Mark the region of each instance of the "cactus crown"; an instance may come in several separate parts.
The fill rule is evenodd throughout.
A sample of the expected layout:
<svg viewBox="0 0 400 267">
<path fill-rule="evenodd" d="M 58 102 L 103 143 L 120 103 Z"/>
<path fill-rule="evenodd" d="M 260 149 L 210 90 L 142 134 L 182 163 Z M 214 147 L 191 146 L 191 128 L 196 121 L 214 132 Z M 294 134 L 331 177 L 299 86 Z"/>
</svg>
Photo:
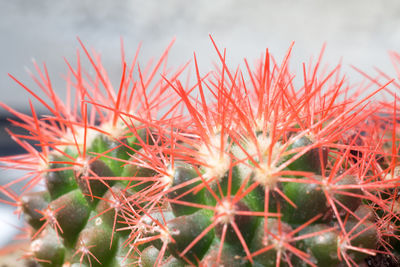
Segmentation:
<svg viewBox="0 0 400 267">
<path fill-rule="evenodd" d="M 397 195 L 398 175 L 397 165 L 398 144 L 396 102 L 372 102 L 374 95 L 387 88 L 387 83 L 363 98 L 359 97 L 364 87 L 354 91 L 340 72 L 340 65 L 329 71 L 322 69 L 320 58 L 316 64 L 304 68 L 304 84 L 297 86 L 288 67 L 291 46 L 280 65 L 267 52 L 253 69 L 245 60 L 245 68 L 232 70 L 226 65 L 226 55 L 219 50 L 213 40 L 221 65 L 202 77 L 194 57 L 195 78 L 193 86 L 181 78 L 186 66 L 172 72 L 165 65 L 170 45 L 156 64 L 142 69 L 135 59 L 130 67 L 122 58 L 122 74 L 118 89 L 112 86 L 98 56 L 91 53 L 80 43 L 94 70 L 94 76 L 87 75 L 81 68 L 79 59 L 76 68 L 69 64 L 69 75 L 66 103 L 55 94 L 45 68 L 43 73 L 37 65 L 39 79 L 35 80 L 49 100 L 45 100 L 11 76 L 47 109 L 50 115 L 38 117 L 32 104 L 30 117 L 1 104 L 20 120 L 12 122 L 28 131 L 29 135 L 11 134 L 12 138 L 26 150 L 26 154 L 1 158 L 7 168 L 21 168 L 28 171 L 24 177 L 1 186 L 0 190 L 26 219 L 26 233 L 32 242 L 26 257 L 42 266 L 357 266 L 370 256 L 382 254 L 396 258 L 398 248 Z M 16 182 L 24 184 L 22 193 L 14 192 L 12 187 Z M 377 115 L 377 109 L 394 116 Z"/>
</svg>

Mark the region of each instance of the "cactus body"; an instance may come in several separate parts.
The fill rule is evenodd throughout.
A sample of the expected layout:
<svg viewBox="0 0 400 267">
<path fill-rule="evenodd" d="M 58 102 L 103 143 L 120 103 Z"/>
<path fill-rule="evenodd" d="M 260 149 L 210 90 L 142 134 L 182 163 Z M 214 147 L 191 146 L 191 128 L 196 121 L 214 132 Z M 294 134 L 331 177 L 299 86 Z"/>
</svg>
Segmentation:
<svg viewBox="0 0 400 267">
<path fill-rule="evenodd" d="M 290 50 L 281 65 L 272 62 L 268 53 L 254 71 L 231 73 L 217 48 L 223 66 L 205 78 L 201 77 L 195 60 L 197 82 L 193 87 L 183 88 L 180 78 L 183 68 L 171 74 L 160 68 L 166 59 L 166 52 L 153 69 L 138 73 L 138 81 L 131 75 L 124 60 L 120 86 L 117 90 L 111 86 L 100 63 L 92 60 L 96 71 L 95 78 L 84 81 L 79 65 L 73 73 L 77 94 L 74 109 L 56 97 L 50 85 L 46 90 L 52 105 L 46 105 L 51 115 L 40 120 L 32 107 L 32 117 L 25 116 L 7 108 L 22 120 L 20 124 L 31 132 L 30 138 L 10 133 L 13 138 L 27 150 L 27 155 L 2 158 L 5 164 L 17 166 L 25 164 L 34 174 L 30 180 L 20 179 L 28 184 L 20 197 L 11 190 L 11 183 L 1 186 L 1 192 L 12 199 L 24 214 L 31 238 L 31 251 L 26 255 L 44 266 L 237 266 L 353 266 L 362 264 L 368 257 L 378 254 L 396 255 L 398 248 L 398 209 L 397 196 L 398 176 L 394 171 L 397 160 L 397 134 L 394 121 L 387 119 L 383 128 L 379 123 L 382 118 L 373 116 L 376 106 L 366 104 L 370 98 L 342 97 L 349 93 L 341 81 L 337 67 L 329 75 L 318 77 L 305 74 L 303 87 L 295 89 L 287 66 Z M 366 142 L 357 131 L 351 135 L 348 131 L 364 127 L 370 137 Z M 42 180 L 45 187 L 41 192 L 28 192 Z M 40 144 L 40 151 L 23 139 L 31 139 Z M 159 80 L 155 78 L 155 72 L 163 72 Z M 318 63 L 311 71 L 318 73 Z M 198 98 L 192 88 L 197 88 Z M 206 99 L 206 89 L 211 98 Z"/>
</svg>

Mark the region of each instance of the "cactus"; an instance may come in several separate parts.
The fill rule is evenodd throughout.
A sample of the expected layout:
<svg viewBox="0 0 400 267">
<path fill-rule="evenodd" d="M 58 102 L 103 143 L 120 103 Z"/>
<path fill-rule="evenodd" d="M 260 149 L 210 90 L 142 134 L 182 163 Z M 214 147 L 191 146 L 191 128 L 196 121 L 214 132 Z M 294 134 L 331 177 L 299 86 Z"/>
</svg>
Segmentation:
<svg viewBox="0 0 400 267">
<path fill-rule="evenodd" d="M 23 213 L 31 245 L 25 256 L 44 266 L 347 266 L 357 266 L 383 255 L 396 260 L 399 248 L 399 219 L 397 155 L 398 151 L 397 110 L 396 101 L 381 103 L 373 100 L 375 95 L 388 88 L 388 84 L 381 84 L 367 96 L 361 97 L 362 88 L 355 90 L 340 73 L 340 65 L 327 72 L 321 70 L 321 56 L 316 64 L 304 68 L 303 84 L 298 87 L 288 67 L 292 46 L 279 65 L 267 51 L 253 70 L 246 61 L 244 70 L 228 68 L 224 55 L 213 42 L 222 66 L 204 75 L 200 74 L 196 57 L 194 57 L 195 81 L 193 85 L 180 78 L 186 72 L 186 64 L 174 72 L 165 67 L 170 45 L 156 64 L 142 69 L 135 59 L 129 67 L 123 57 L 121 81 L 117 89 L 112 86 L 97 54 L 90 54 L 81 42 L 82 48 L 92 65 L 95 74 L 93 78 L 82 70 L 78 59 L 76 68 L 68 63 L 67 99 L 64 103 L 54 92 L 46 70 L 36 66 L 39 78 L 35 80 L 47 98 L 42 98 L 15 78 L 11 76 L 48 110 L 50 115 L 39 117 L 30 101 L 31 116 L 22 114 L 4 104 L 1 105 L 19 119 L 12 122 L 30 133 L 25 135 L 9 132 L 12 138 L 28 152 L 24 155 L 10 156 L 1 159 L 5 167 L 27 170 L 27 175 L 0 187 L 0 191 L 10 199 L 3 201 L 16 207 L 18 213 Z M 16 193 L 12 186 L 17 183 L 23 184 L 22 192 Z M 376 113 L 382 109 L 388 117 Z"/>
</svg>

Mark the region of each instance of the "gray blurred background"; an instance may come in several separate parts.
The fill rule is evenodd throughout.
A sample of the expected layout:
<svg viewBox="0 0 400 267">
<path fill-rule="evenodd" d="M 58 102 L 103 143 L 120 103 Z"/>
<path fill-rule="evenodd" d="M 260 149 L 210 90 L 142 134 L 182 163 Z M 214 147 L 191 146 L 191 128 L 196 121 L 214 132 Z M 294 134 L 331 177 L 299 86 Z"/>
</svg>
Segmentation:
<svg viewBox="0 0 400 267">
<path fill-rule="evenodd" d="M 313 0 L 283 0 L 279 1 L 265 0 L 203 0 L 199 1 L 179 0 L 146 1 L 134 0 L 130 1 L 80 0 L 61 1 L 47 0 L 0 0 L 0 101 L 24 112 L 29 112 L 28 94 L 7 76 L 8 72 L 32 88 L 36 88 L 25 69 L 33 69 L 32 58 L 39 63 L 46 62 L 54 87 L 63 95 L 64 86 L 62 75 L 68 71 L 63 56 L 74 63 L 79 44 L 76 38 L 79 37 L 88 48 L 93 48 L 102 55 L 103 62 L 112 80 L 116 85 L 120 78 L 120 36 L 124 40 L 127 59 L 131 60 L 140 41 L 143 45 L 140 60 L 143 64 L 152 58 L 157 58 L 175 36 L 176 40 L 170 56 L 170 65 L 178 66 L 192 58 L 195 50 L 202 70 L 207 71 L 218 58 L 207 35 L 211 34 L 221 49 L 227 47 L 228 62 L 234 66 L 243 63 L 242 58 L 246 57 L 250 62 L 254 62 L 268 47 L 279 62 L 293 40 L 295 42 L 291 67 L 295 70 L 298 63 L 307 62 L 311 56 L 317 56 L 323 44 L 327 44 L 324 61 L 334 65 L 342 59 L 345 66 L 345 71 L 356 77 L 357 73 L 349 67 L 350 63 L 369 72 L 376 66 L 391 74 L 393 70 L 387 53 L 390 49 L 400 51 L 400 0 L 337 0 L 333 1 Z M 13 209 L 0 204 L 0 246 L 5 245 L 16 232 L 15 226 L 19 224 L 12 215 Z M 20 152 L 1 130 L 0 135 L 0 150 L 2 155 Z M 1 170 L 2 179 L 18 177 L 20 173 Z M 5 118 L 6 112 L 0 110 L 0 130 L 7 126 Z M 34 102 L 40 113 L 45 111 Z"/>
</svg>

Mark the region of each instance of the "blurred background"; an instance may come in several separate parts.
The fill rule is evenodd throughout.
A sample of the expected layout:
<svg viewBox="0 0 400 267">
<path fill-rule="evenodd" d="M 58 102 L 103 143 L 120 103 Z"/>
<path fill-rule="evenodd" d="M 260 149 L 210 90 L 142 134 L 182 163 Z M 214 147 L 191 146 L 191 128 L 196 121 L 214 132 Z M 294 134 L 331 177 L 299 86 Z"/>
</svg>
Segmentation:
<svg viewBox="0 0 400 267">
<path fill-rule="evenodd" d="M 193 51 L 197 55 L 201 70 L 206 71 L 217 61 L 217 56 L 208 35 L 211 34 L 220 48 L 227 48 L 227 60 L 232 67 L 242 63 L 245 56 L 251 64 L 268 48 L 278 61 L 282 59 L 290 44 L 295 41 L 291 66 L 296 71 L 301 62 L 307 62 L 311 56 L 317 56 L 323 44 L 327 44 L 324 60 L 332 66 L 342 60 L 345 72 L 356 77 L 361 76 L 349 66 L 352 64 L 368 72 L 373 72 L 375 66 L 392 75 L 393 71 L 387 52 L 393 50 L 400 52 L 400 0 L 342 0 L 330 1 L 308 0 L 234 0 L 203 0 L 199 1 L 179 0 L 148 1 L 133 0 L 95 0 L 57 1 L 51 0 L 0 0 L 0 101 L 22 112 L 30 113 L 28 100 L 29 95 L 6 74 L 11 74 L 33 89 L 37 89 L 26 70 L 33 70 L 32 60 L 47 65 L 53 85 L 62 96 L 65 89 L 63 75 L 68 71 L 63 57 L 74 63 L 79 47 L 78 36 L 89 49 L 94 49 L 102 55 L 102 61 L 115 85 L 119 83 L 121 69 L 120 56 L 120 37 L 124 40 L 127 59 L 132 60 L 138 44 L 142 43 L 140 60 L 143 64 L 152 58 L 158 58 L 172 39 L 177 38 L 170 55 L 169 65 L 178 67 L 193 57 Z M 14 208 L 0 204 L 0 247 L 9 242 L 17 232 L 18 222 L 12 213 Z M 5 134 L 4 128 L 9 126 L 6 119 L 10 114 L 0 109 L 0 155 L 8 155 L 22 152 Z M 8 170 L 0 170 L 3 185 L 8 179 L 14 179 L 22 174 Z M 39 113 L 46 113 L 38 103 L 33 101 Z"/>
</svg>

